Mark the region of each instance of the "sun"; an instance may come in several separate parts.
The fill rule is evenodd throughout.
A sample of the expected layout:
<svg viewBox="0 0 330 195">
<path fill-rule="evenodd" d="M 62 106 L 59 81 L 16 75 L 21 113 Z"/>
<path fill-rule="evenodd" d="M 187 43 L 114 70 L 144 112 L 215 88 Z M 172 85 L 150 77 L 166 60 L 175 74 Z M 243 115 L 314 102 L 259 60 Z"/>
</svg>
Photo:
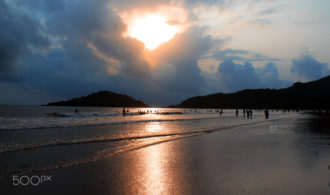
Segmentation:
<svg viewBox="0 0 330 195">
<path fill-rule="evenodd" d="M 177 27 L 172 25 L 168 24 L 166 19 L 164 17 L 157 15 L 149 14 L 141 18 L 137 18 L 137 19 L 133 21 L 132 25 L 128 27 L 128 36 L 135 38 L 138 40 L 142 41 L 147 49 L 152 50 L 156 48 L 162 43 L 166 42 L 172 39 L 177 32 Z"/>
</svg>

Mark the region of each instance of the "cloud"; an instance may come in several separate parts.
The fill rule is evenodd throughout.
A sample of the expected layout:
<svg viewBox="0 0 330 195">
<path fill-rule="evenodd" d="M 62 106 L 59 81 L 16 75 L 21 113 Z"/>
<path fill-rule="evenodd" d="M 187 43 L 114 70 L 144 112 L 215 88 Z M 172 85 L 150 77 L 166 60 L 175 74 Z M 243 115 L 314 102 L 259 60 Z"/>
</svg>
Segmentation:
<svg viewBox="0 0 330 195">
<path fill-rule="evenodd" d="M 0 35 L 0 80 L 10 80 L 15 85 L 28 85 L 37 91 L 49 92 L 66 98 L 81 95 L 103 89 L 119 91 L 126 82 L 132 82 L 138 89 L 140 83 L 139 78 L 150 77 L 150 66 L 143 56 L 143 44 L 137 40 L 123 37 L 122 34 L 126 27 L 119 16 L 107 5 L 107 1 L 85 1 L 81 2 L 73 1 L 62 1 L 19 1 L 11 2 L 10 6 L 1 0 L 0 22 L 2 26 L 6 26 Z M 118 68 L 117 75 L 108 74 L 112 67 Z M 22 88 L 15 87 L 15 91 L 22 90 L 22 94 L 26 94 Z M 137 77 L 135 81 L 125 78 L 127 77 Z M 46 51 L 39 51 L 34 48 L 46 49 Z M 2 86 L 4 91 L 10 88 Z M 12 68 L 15 64 L 17 68 Z"/>
<path fill-rule="evenodd" d="M 263 10 L 259 12 L 261 15 L 266 15 L 276 13 L 277 9 L 273 8 L 270 8 Z"/>
<path fill-rule="evenodd" d="M 135 39 L 122 37 L 122 35 L 126 29 L 126 26 L 121 19 L 111 8 L 107 6 L 107 1 L 103 1 L 93 2 L 95 1 L 74 2 L 68 1 L 66 8 L 58 12 L 47 25 L 50 27 L 50 33 L 52 33 L 56 36 L 65 36 L 66 38 L 63 44 L 68 50 L 68 52 L 80 52 L 80 47 L 85 47 L 89 45 L 94 47 L 101 53 L 109 59 L 113 59 L 117 64 L 118 70 L 126 74 L 133 76 L 148 76 L 150 69 L 148 62 L 144 59 L 143 52 L 144 48 L 143 44 Z M 104 60 L 109 65 L 115 62 Z M 92 50 L 96 56 L 95 50 Z"/>
<path fill-rule="evenodd" d="M 33 49 L 47 49 L 49 45 L 48 39 L 42 36 L 40 32 L 41 26 L 36 22 L 29 17 L 23 14 L 18 14 L 11 10 L 7 4 L 2 0 L 0 0 L 0 26 L 2 27 L 1 31 L 0 40 L 0 80 L 10 79 L 16 68 L 18 60 L 23 56 L 29 55 Z"/>
<path fill-rule="evenodd" d="M 175 71 L 172 71 L 172 74 L 168 75 L 167 80 L 159 80 L 156 78 L 160 85 L 164 86 L 166 89 L 178 92 L 180 91 L 197 94 L 205 84 L 205 81 L 201 73 L 201 71 L 198 65 L 198 59 L 205 54 L 216 44 L 221 44 L 222 40 L 213 38 L 210 36 L 203 36 L 204 29 L 199 27 L 193 26 L 185 32 L 181 34 L 176 35 L 170 42 L 166 43 L 158 48 L 153 52 L 153 56 L 161 62 L 165 62 L 174 68 Z"/>
<path fill-rule="evenodd" d="M 328 64 L 324 63 L 322 63 L 313 58 L 310 54 L 306 53 L 308 54 L 303 54 L 298 58 L 292 60 L 292 63 L 291 72 L 299 76 L 302 76 L 310 80 L 315 80 L 328 75 L 330 74 L 330 71 L 328 67 Z"/>
<path fill-rule="evenodd" d="M 250 20 L 251 23 L 259 24 L 263 26 L 271 24 L 271 20 L 269 19 L 253 19 L 255 20 Z"/>
<path fill-rule="evenodd" d="M 157 8 L 162 5 L 170 5 L 171 3 L 171 1 L 165 0 L 138 0 L 140 1 L 132 0 L 127 0 L 123 1 L 114 1 L 110 4 L 121 10 L 147 10 L 149 11 Z"/>
<path fill-rule="evenodd" d="M 283 88 L 287 87 L 292 84 L 291 83 L 290 81 L 282 80 L 279 77 L 278 69 L 274 63 L 268 63 L 263 67 L 255 68 L 255 72 L 256 71 L 263 86 L 263 87 L 272 88 Z"/>
<path fill-rule="evenodd" d="M 211 57 L 212 57 L 218 60 L 226 60 L 231 59 L 229 60 L 248 61 L 252 62 L 259 61 L 280 61 L 280 59 L 276 58 L 269 57 L 259 53 L 255 53 L 247 50 L 239 50 L 227 48 L 228 49 L 221 50 L 217 50 L 212 53 Z"/>
<path fill-rule="evenodd" d="M 247 62 L 244 64 L 236 64 L 230 59 L 224 61 L 219 65 L 218 70 L 218 80 L 220 87 L 223 91 L 230 92 L 239 91 L 239 90 L 255 88 L 280 88 L 289 86 L 291 82 L 280 80 L 276 66 L 272 62 L 263 67 L 258 68 L 254 68 L 254 67 L 251 63 Z"/>
</svg>

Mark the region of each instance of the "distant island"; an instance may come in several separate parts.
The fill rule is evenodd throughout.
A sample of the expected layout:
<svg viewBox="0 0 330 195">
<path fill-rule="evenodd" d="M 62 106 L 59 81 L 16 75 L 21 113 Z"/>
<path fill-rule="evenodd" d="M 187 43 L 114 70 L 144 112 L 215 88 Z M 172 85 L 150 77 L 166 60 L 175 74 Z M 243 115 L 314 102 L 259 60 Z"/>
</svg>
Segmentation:
<svg viewBox="0 0 330 195">
<path fill-rule="evenodd" d="M 47 104 L 47 106 L 84 106 L 103 107 L 149 107 L 148 105 L 143 102 L 139 100 L 137 100 L 129 96 L 108 91 L 98 91 L 100 92 L 93 93 L 89 95 L 80 97 L 65 101 L 53 102 Z"/>
<path fill-rule="evenodd" d="M 240 108 L 263 109 L 323 109 L 330 110 L 330 75 L 321 79 L 315 81 L 303 83 L 299 82 L 295 83 L 290 87 L 276 90 L 274 89 L 249 89 L 227 94 L 223 93 L 212 94 L 204 96 L 191 97 L 183 101 L 177 105 L 172 105 L 168 107 L 187 108 Z"/>
</svg>

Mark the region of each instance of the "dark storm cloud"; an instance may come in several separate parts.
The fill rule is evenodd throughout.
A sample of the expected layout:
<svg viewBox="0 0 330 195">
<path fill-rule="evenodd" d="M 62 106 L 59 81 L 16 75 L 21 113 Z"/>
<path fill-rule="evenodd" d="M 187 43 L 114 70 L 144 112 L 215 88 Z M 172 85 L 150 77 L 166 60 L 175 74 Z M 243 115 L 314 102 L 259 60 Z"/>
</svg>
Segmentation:
<svg viewBox="0 0 330 195">
<path fill-rule="evenodd" d="M 247 62 L 244 64 L 238 64 L 234 63 L 231 59 L 223 61 L 218 68 L 219 80 L 220 88 L 228 92 L 231 92 L 249 88 L 278 88 L 287 87 L 291 83 L 287 81 L 280 80 L 276 66 L 272 62 L 263 67 L 259 68 L 255 68 L 251 63 Z"/>
<path fill-rule="evenodd" d="M 40 25 L 29 17 L 23 14 L 18 14 L 11 10 L 6 3 L 2 0 L 0 0 L 0 24 L 1 28 L 0 39 L 0 80 L 8 79 L 15 69 L 15 65 L 21 56 L 28 55 L 31 51 L 31 49 L 47 49 L 49 44 L 48 40 L 39 33 Z"/>
<path fill-rule="evenodd" d="M 315 80 L 328 75 L 330 74 L 330 70 L 328 68 L 328 64 L 319 62 L 310 55 L 309 54 L 305 54 L 300 57 L 292 60 L 292 64 L 291 71 L 293 74 L 298 74 L 296 75 L 302 76 L 310 80 Z"/>
</svg>

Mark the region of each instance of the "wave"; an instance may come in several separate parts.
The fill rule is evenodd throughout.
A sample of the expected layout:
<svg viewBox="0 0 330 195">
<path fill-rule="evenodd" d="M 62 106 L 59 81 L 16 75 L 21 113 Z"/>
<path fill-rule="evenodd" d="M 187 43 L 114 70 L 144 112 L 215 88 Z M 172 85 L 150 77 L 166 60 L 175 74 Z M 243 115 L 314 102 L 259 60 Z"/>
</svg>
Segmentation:
<svg viewBox="0 0 330 195">
<path fill-rule="evenodd" d="M 255 121 L 224 126 L 215 128 L 206 129 L 190 131 L 178 132 L 174 132 L 155 134 L 146 134 L 130 136 L 122 136 L 100 137 L 87 138 L 73 139 L 54 139 L 45 141 L 45 142 L 21 144 L 13 143 L 11 144 L 9 143 L 0 148 L 0 153 L 12 152 L 22 150 L 34 149 L 39 148 L 55 146 L 61 145 L 84 144 L 88 143 L 107 142 L 116 142 L 126 140 L 142 139 L 160 137 L 165 137 L 172 136 L 200 134 L 207 133 L 211 133 L 217 131 L 238 127 L 262 123 L 279 120 L 280 119 L 271 119 L 273 120 L 261 121 Z"/>
<path fill-rule="evenodd" d="M 21 121 L 25 123 L 20 124 L 20 121 L 18 121 L 12 126 L 13 125 L 6 126 L 2 126 L 2 128 L 0 124 L 0 130 L 23 130 L 36 129 L 57 128 L 67 128 L 80 127 L 99 126 L 112 125 L 133 124 L 139 123 L 158 122 L 165 122 L 186 121 L 200 120 L 209 119 L 218 119 L 218 116 L 215 117 L 193 118 L 170 119 L 148 119 L 142 120 L 110 121 L 106 121 L 108 120 L 100 121 L 72 121 L 68 122 L 64 121 L 65 122 L 55 121 L 49 121 L 44 123 L 39 121 L 37 122 L 39 123 L 30 123 L 26 124 L 26 119 L 21 119 L 23 120 Z"/>
<path fill-rule="evenodd" d="M 51 113 L 47 113 L 48 116 L 59 117 L 98 117 L 117 116 L 122 116 L 123 114 L 118 112 L 116 113 L 100 113 L 96 112 L 86 113 L 62 113 L 55 112 Z M 152 112 L 141 111 L 137 112 L 126 112 L 125 115 L 128 116 L 133 116 L 149 114 L 169 115 L 187 114 L 191 114 L 190 113 L 174 112 Z"/>
</svg>

